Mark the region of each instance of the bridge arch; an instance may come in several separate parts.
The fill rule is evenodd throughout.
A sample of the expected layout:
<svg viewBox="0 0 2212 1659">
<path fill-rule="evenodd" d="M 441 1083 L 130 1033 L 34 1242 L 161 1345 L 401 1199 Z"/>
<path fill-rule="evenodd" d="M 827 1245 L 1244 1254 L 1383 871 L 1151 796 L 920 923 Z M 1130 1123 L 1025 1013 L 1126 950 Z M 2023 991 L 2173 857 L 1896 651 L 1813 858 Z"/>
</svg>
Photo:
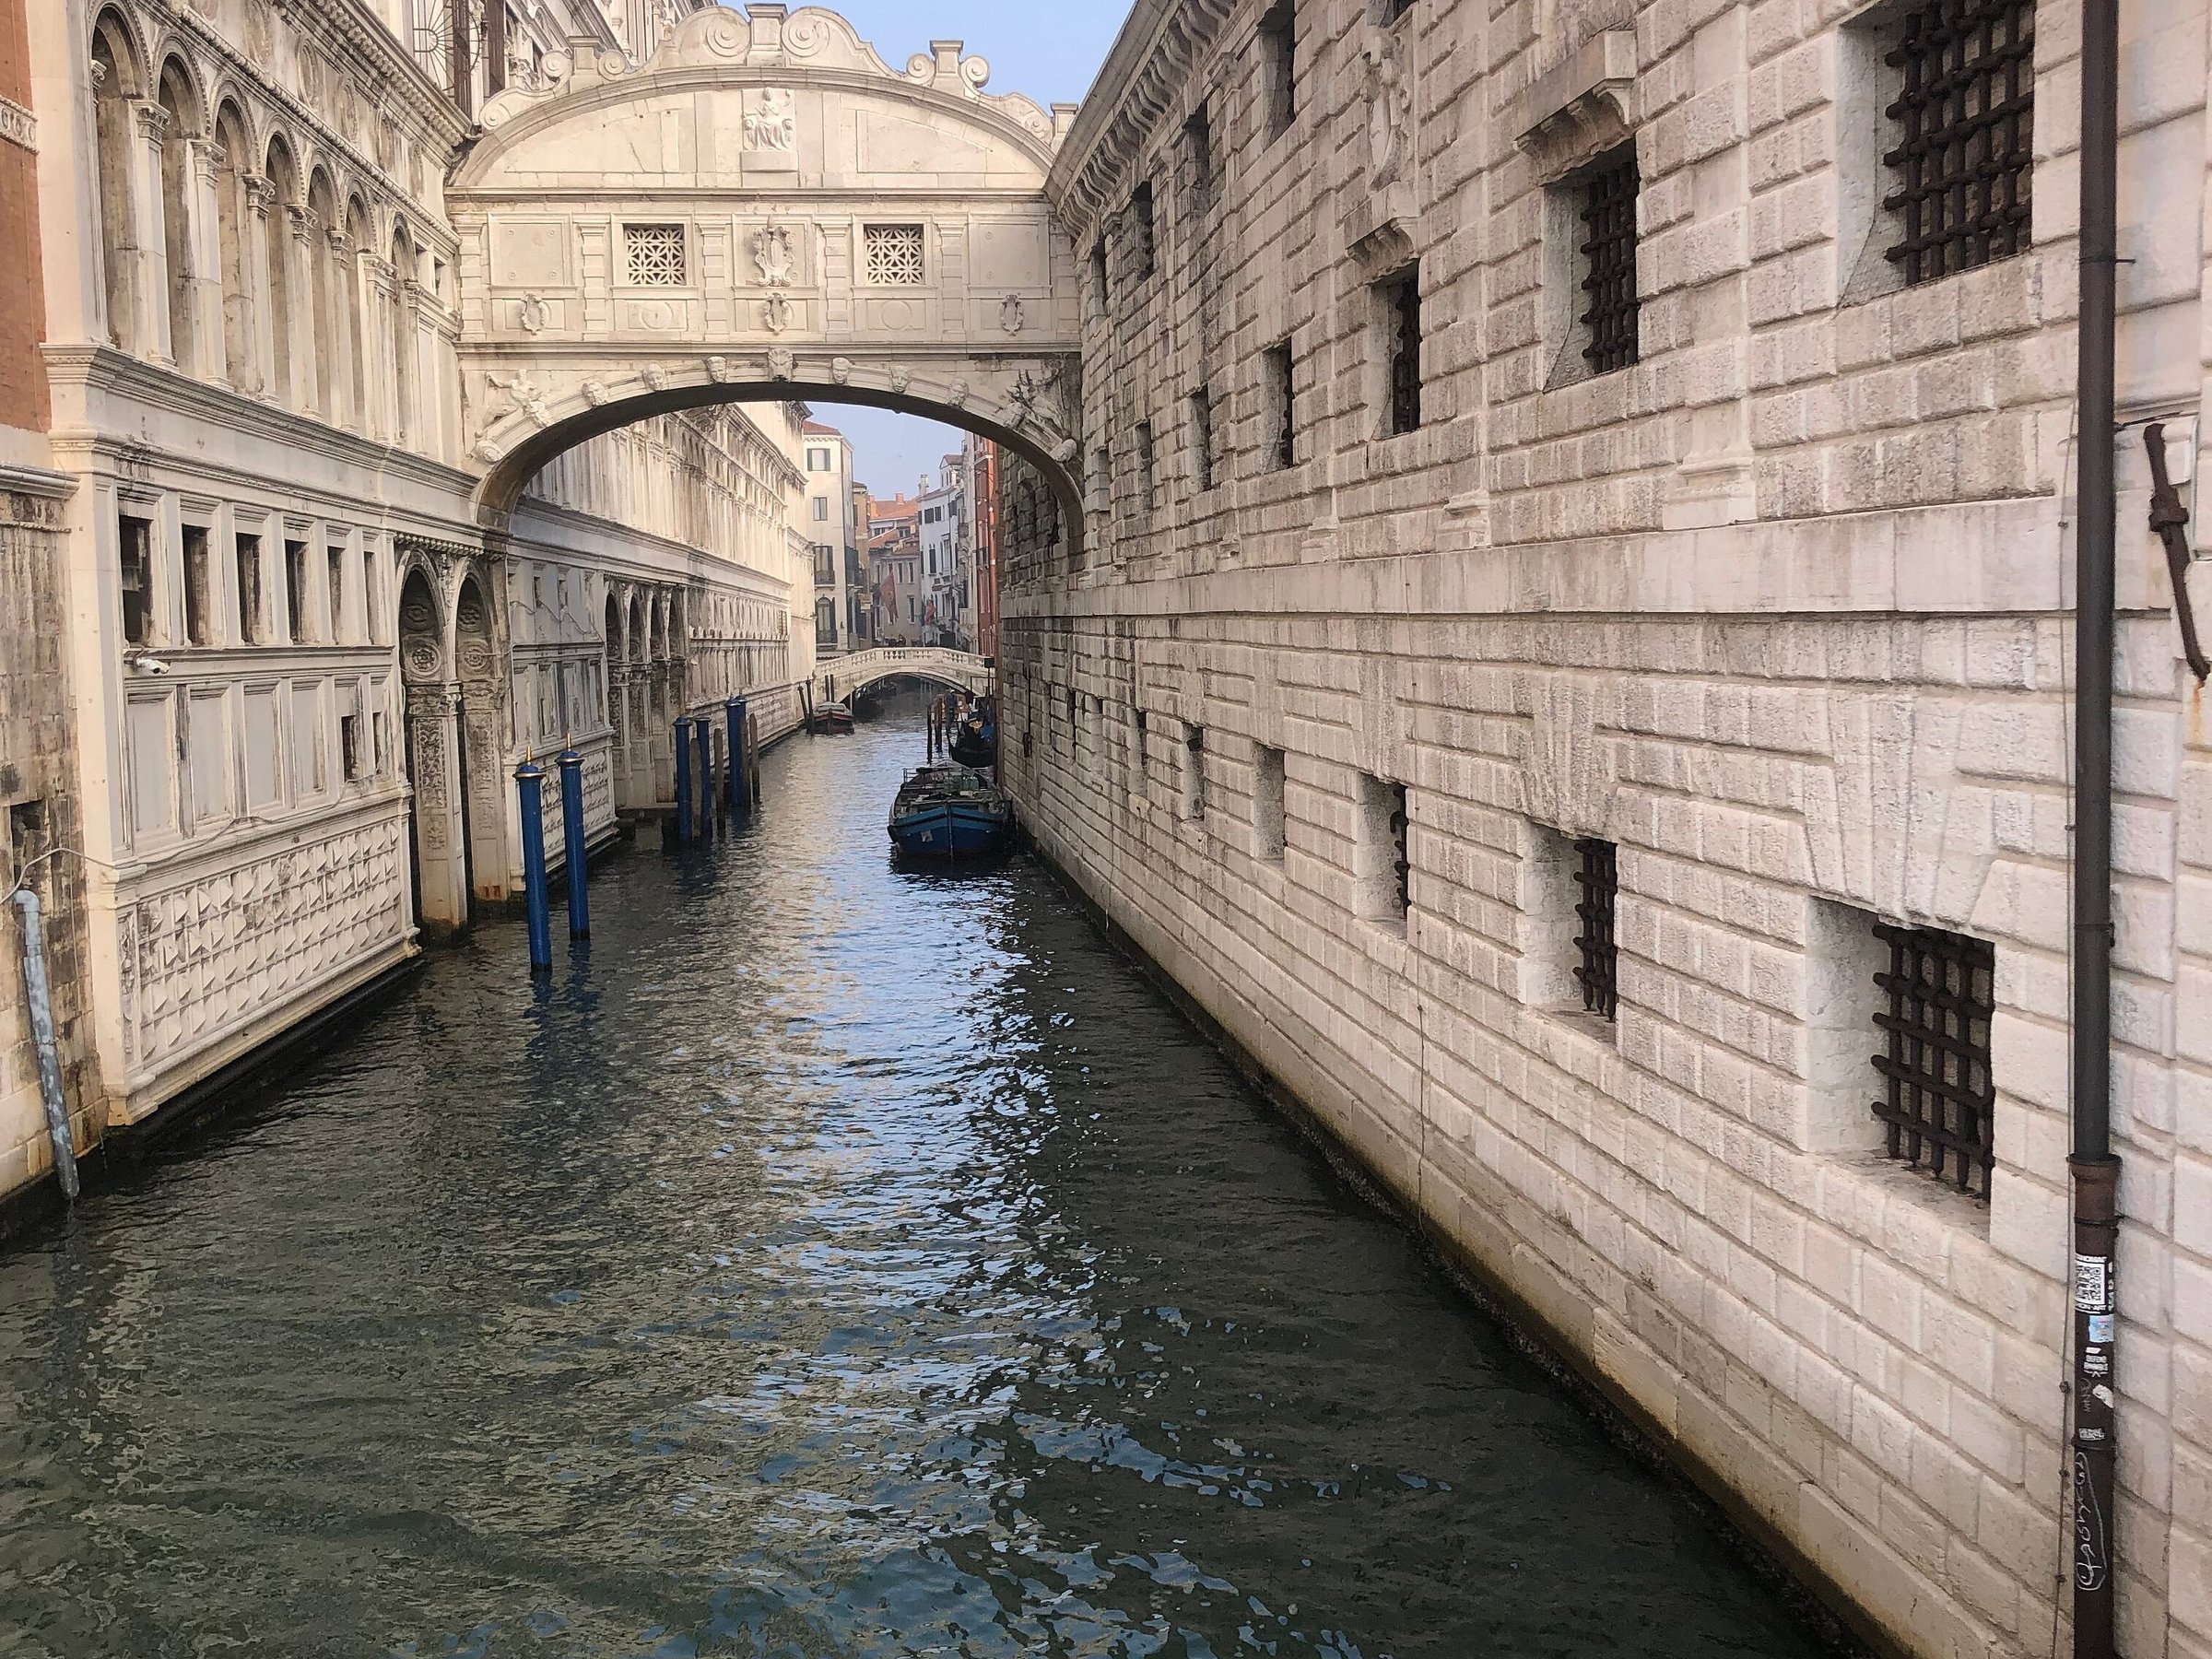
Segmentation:
<svg viewBox="0 0 2212 1659">
<path fill-rule="evenodd" d="M 946 41 L 894 69 L 832 11 L 757 5 L 747 14 L 714 6 L 692 16 L 641 66 L 587 51 L 551 60 L 540 83 L 495 97 L 446 194 L 457 236 L 466 446 L 483 474 L 477 502 L 485 524 L 500 528 L 532 474 L 556 454 L 596 434 L 653 415 L 720 403 L 782 399 L 861 403 L 924 416 L 976 431 L 1018 451 L 1053 484 L 1069 536 L 1081 542 L 1079 265 L 1044 194 L 1044 178 L 1075 110 L 983 93 L 989 65 Z"/>
<path fill-rule="evenodd" d="M 977 654 L 939 647 L 919 646 L 872 647 L 818 664 L 811 686 L 818 700 L 832 692 L 840 699 L 850 697 L 887 678 L 903 676 L 927 680 L 944 688 L 980 695 L 990 688 L 994 675 L 991 660 Z"/>
</svg>

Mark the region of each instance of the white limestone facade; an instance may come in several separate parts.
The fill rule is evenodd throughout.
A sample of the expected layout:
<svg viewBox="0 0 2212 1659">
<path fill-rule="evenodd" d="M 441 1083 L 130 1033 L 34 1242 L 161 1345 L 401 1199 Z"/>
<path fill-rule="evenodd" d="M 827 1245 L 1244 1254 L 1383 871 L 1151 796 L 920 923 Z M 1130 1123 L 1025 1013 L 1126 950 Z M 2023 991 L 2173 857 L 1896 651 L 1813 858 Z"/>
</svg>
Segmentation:
<svg viewBox="0 0 2212 1659">
<path fill-rule="evenodd" d="M 675 716 L 751 692 L 767 737 L 795 717 L 790 621 L 799 408 L 787 401 L 663 416 L 587 442 L 526 485 L 512 511 L 487 520 L 465 451 L 456 237 L 441 193 L 466 122 L 365 0 L 297 9 L 253 0 L 56 0 L 29 8 L 53 470 L 61 478 L 58 664 L 68 683 L 90 1064 L 70 1080 L 82 1140 L 141 1122 L 407 959 L 422 937 L 465 925 L 473 909 L 511 900 L 521 869 L 513 767 L 576 746 L 594 838 L 671 798 L 668 730 Z M 12 1090 L 0 1132 L 0 1194 L 41 1178 L 50 1167 L 38 1121 Z M 559 862 L 558 791 L 547 789 L 552 856 Z"/>
<path fill-rule="evenodd" d="M 1000 493 L 1009 564 L 1000 652 L 1008 772 L 1038 843 L 1285 1094 L 1865 1630 L 1917 1655 L 2065 1653 L 2071 1542 L 2060 1480 L 2065 1399 L 2071 510 L 2077 8 L 2060 0 L 2007 8 L 1992 39 L 2024 41 L 2017 247 L 1908 283 L 1889 211 L 1893 50 L 1911 7 L 1356 0 L 1139 0 L 1047 183 L 1086 270 L 1080 525 L 1014 460 Z M 2122 432 L 2114 1124 L 2124 1169 L 2119 1312 L 2121 1653 L 2212 1656 L 2212 760 L 2147 500 L 2142 425 Z M 2174 475 L 2197 472 L 2205 389 L 2205 10 L 2194 0 L 2124 7 L 2120 382 L 2124 419 L 2164 418 Z M 1956 1035 L 1987 1076 L 1994 1135 L 1985 1196 L 1887 1154 L 1881 927 L 1978 954 L 1990 1009 Z M 1626 177 L 1636 335 L 1608 358 L 1593 264 L 1600 181 Z M 1586 997 L 1587 940 L 1618 980 Z"/>
</svg>

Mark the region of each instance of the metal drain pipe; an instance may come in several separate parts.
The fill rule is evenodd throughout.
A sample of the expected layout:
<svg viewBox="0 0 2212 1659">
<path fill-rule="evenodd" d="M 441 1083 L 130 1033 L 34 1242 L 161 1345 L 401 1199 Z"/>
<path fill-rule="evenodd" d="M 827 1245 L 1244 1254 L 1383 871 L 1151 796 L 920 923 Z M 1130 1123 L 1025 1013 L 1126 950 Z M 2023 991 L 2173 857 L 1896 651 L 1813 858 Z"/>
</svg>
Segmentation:
<svg viewBox="0 0 2212 1659">
<path fill-rule="evenodd" d="M 50 989 L 43 947 L 41 906 L 37 894 L 26 886 L 15 891 L 14 900 L 21 913 L 24 932 L 23 971 L 44 1112 L 58 1182 L 65 1200 L 74 1203 L 79 1195 L 80 1182 L 64 1093 Z"/>
<path fill-rule="evenodd" d="M 2114 1659 L 2114 1547 L 2117 1161 L 2111 1147 L 2112 768 L 2116 538 L 2114 337 L 2116 301 L 2117 0 L 2084 0 L 2081 60 L 2077 479 L 2072 1104 L 2074 1379 L 2072 1390 L 2073 1650 L 2076 1659 Z"/>
</svg>

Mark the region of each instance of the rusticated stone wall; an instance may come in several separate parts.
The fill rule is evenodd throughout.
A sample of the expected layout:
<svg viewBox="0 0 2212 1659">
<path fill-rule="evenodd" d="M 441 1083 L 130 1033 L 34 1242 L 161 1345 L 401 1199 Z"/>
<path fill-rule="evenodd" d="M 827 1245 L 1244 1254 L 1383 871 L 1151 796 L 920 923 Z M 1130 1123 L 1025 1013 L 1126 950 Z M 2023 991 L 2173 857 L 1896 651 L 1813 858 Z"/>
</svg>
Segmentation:
<svg viewBox="0 0 2212 1659">
<path fill-rule="evenodd" d="M 1005 754 L 1039 846 L 1337 1140 L 1872 1633 L 1926 1655 L 2065 1653 L 2072 1540 L 2061 1490 L 2065 1300 L 2075 6 L 2034 6 L 2032 223 L 2025 250 L 1956 275 L 1900 287 L 1882 223 L 1885 12 L 1791 6 L 1140 0 L 1047 185 L 1088 275 L 1080 533 L 1054 526 L 1018 463 L 1006 477 Z M 2121 1652 L 2212 1654 L 2212 761 L 2145 508 L 2141 429 L 2123 433 L 2114 1118 L 2125 1171 L 2119 1314 Z M 1884 1155 L 1877 924 L 1947 930 L 1994 951 L 1994 1170 L 1983 1200 Z M 2122 406 L 2166 418 L 2185 476 L 2205 391 L 2201 51 L 2171 56 L 2123 152 Z M 1624 142 L 1637 159 L 1637 360 L 1599 373 L 1581 353 L 1580 169 Z M 1577 994 L 1577 841 L 1618 849 L 1618 1012 L 1606 1019 Z M 1418 281 L 1418 424 L 1391 419 L 1392 281 Z M 2129 13 L 2135 50 L 2204 35 L 2201 4 Z M 1274 109 L 1269 33 L 1290 13 L 1293 110 Z"/>
</svg>

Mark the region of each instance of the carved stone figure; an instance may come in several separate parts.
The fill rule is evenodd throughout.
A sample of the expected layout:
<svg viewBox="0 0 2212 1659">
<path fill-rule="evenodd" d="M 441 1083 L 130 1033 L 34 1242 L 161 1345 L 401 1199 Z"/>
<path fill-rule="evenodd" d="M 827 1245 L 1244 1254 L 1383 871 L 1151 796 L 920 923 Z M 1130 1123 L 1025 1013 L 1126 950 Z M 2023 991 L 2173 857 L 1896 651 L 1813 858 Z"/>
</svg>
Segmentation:
<svg viewBox="0 0 2212 1659">
<path fill-rule="evenodd" d="M 546 309 L 541 298 L 533 292 L 524 295 L 519 311 L 519 325 L 526 333 L 535 335 L 542 332 L 547 324 Z"/>
<path fill-rule="evenodd" d="M 760 88 L 747 100 L 743 126 L 743 147 L 751 151 L 790 151 L 795 147 L 795 116 L 794 93 L 784 88 Z"/>
<path fill-rule="evenodd" d="M 1394 31 L 1371 24 L 1362 53 L 1367 72 L 1371 184 L 1377 188 L 1394 181 L 1401 173 L 1411 120 L 1412 83 L 1402 41 Z"/>
<path fill-rule="evenodd" d="M 780 334 L 790 325 L 793 307 L 786 296 L 779 291 L 771 295 L 765 303 L 763 316 L 765 328 L 771 334 Z"/>
<path fill-rule="evenodd" d="M 587 402 L 595 407 L 607 402 L 611 394 L 604 381 L 594 378 L 583 381 L 581 390 Z"/>
<path fill-rule="evenodd" d="M 504 394 L 512 410 L 524 413 L 542 426 L 549 423 L 549 413 L 547 403 L 549 388 L 541 383 L 533 372 L 525 369 L 509 376 L 488 374 L 485 379 L 488 389 Z"/>
<path fill-rule="evenodd" d="M 706 358 L 706 366 L 711 381 L 716 383 L 726 383 L 730 378 L 729 365 L 726 358 L 719 355 Z"/>
<path fill-rule="evenodd" d="M 649 365 L 641 371 L 641 377 L 649 389 L 655 392 L 663 390 L 666 384 L 667 377 L 665 371 L 658 365 Z"/>
<path fill-rule="evenodd" d="M 794 254 L 789 231 L 783 225 L 772 223 L 755 232 L 750 241 L 750 249 L 763 286 L 781 288 L 794 281 Z"/>
<path fill-rule="evenodd" d="M 789 348 L 776 347 L 768 352 L 768 369 L 771 379 L 778 381 L 787 381 L 793 378 L 795 371 L 795 356 Z"/>
<path fill-rule="evenodd" d="M 840 385 L 849 384 L 853 370 L 853 364 L 850 359 L 841 356 L 833 359 L 831 365 L 831 377 L 834 382 Z"/>
<path fill-rule="evenodd" d="M 954 381 L 948 389 L 946 401 L 950 407 L 957 409 L 964 408 L 971 394 L 970 386 L 965 380 Z"/>
<path fill-rule="evenodd" d="M 904 394 L 911 383 L 912 376 L 911 371 L 903 365 L 894 365 L 888 372 L 888 381 L 890 388 L 895 394 Z"/>
</svg>

